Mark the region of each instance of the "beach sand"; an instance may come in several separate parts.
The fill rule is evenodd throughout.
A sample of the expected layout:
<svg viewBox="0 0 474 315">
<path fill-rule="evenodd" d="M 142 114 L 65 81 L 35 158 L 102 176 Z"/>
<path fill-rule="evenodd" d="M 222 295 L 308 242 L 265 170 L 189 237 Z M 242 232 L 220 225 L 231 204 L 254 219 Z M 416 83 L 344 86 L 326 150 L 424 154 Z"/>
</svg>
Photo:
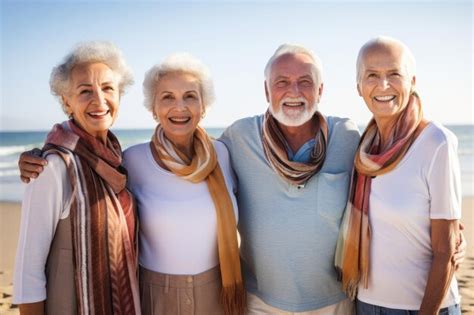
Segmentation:
<svg viewBox="0 0 474 315">
<path fill-rule="evenodd" d="M 12 272 L 15 256 L 16 246 L 18 238 L 18 234 L 20 217 L 20 203 L 14 203 L 0 202 L 0 314 L 18 314 L 18 308 L 11 308 L 11 301 L 12 285 L 11 287 Z M 463 216 L 462 221 L 465 226 L 464 234 L 468 243 L 467 258 L 456 274 L 458 281 L 462 298 L 462 314 L 474 314 L 474 213 L 474 197 L 463 198 Z"/>
</svg>

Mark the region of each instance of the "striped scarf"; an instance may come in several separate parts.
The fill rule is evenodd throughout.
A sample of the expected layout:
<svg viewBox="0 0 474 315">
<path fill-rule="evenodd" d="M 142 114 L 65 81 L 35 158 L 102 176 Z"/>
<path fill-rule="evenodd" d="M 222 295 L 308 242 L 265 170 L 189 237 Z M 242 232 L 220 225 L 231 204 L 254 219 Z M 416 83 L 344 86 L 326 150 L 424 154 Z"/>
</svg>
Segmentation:
<svg viewBox="0 0 474 315">
<path fill-rule="evenodd" d="M 216 209 L 217 225 L 217 239 L 221 276 L 223 289 L 221 295 L 221 301 L 224 308 L 225 314 L 243 314 L 245 309 L 245 292 L 242 280 L 236 228 L 236 221 L 232 202 L 227 189 L 223 173 L 219 165 L 213 143 L 203 128 L 198 126 L 194 132 L 193 145 L 194 156 L 191 160 L 181 152 L 165 137 L 163 129 L 159 123 L 150 143 L 154 158 L 161 162 L 174 174 L 193 183 L 198 183 L 206 181 L 212 199 Z"/>
<path fill-rule="evenodd" d="M 368 279 L 370 258 L 370 246 L 371 232 L 369 218 L 369 204 L 372 178 L 389 172 L 394 169 L 403 158 L 414 141 L 426 125 L 423 119 L 423 114 L 420 100 L 416 92 L 412 92 L 408 103 L 396 120 L 390 132 L 389 142 L 381 148 L 381 135 L 374 119 L 370 121 L 361 138 L 355 157 L 355 167 L 353 171 L 349 199 L 341 226 L 336 250 L 335 265 L 342 278 L 343 290 L 354 300 L 360 280 L 366 289 L 368 285 Z"/>
<path fill-rule="evenodd" d="M 289 160 L 287 152 L 289 146 L 284 136 L 279 128 L 276 120 L 271 114 L 268 109 L 264 116 L 262 135 L 262 142 L 265 155 L 267 160 L 278 175 L 280 175 L 284 180 L 293 185 L 303 185 L 315 174 L 322 168 L 326 155 L 328 135 L 328 127 L 325 119 L 320 112 L 316 112 L 312 119 L 316 122 L 318 129 L 315 136 L 316 143 L 311 154 L 311 160 L 307 163 L 303 163 Z"/>
<path fill-rule="evenodd" d="M 65 162 L 72 187 L 72 202 L 70 212 L 72 233 L 74 269 L 78 314 L 140 314 L 140 309 L 138 292 L 137 269 L 135 205 L 131 194 L 125 189 L 126 179 L 126 172 L 121 166 L 121 148 L 115 136 L 109 131 L 106 146 L 78 127 L 72 120 L 54 126 L 48 135 L 44 149 L 46 154 L 59 154 Z"/>
</svg>

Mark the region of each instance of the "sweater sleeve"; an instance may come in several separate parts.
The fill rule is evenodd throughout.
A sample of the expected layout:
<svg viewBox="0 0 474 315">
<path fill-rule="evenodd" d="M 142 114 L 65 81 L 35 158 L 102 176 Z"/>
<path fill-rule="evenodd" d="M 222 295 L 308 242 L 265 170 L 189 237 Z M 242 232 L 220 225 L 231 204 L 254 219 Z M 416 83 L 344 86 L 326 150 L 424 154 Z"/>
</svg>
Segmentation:
<svg viewBox="0 0 474 315">
<path fill-rule="evenodd" d="M 59 220 L 67 217 L 69 213 L 71 191 L 67 174 L 66 166 L 61 158 L 55 154 L 47 156 L 48 164 L 38 178 L 34 180 L 26 187 L 22 204 L 19 239 L 14 269 L 14 293 L 13 302 L 17 304 L 38 302 L 46 299 L 46 282 L 45 267 L 50 248 Z"/>
</svg>

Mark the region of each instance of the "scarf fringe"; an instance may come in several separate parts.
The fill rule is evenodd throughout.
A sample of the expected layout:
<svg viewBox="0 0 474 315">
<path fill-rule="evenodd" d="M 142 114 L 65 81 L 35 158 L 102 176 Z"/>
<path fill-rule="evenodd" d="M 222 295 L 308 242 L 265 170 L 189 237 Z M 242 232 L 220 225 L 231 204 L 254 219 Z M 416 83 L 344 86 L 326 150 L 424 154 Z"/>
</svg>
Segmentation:
<svg viewBox="0 0 474 315">
<path fill-rule="evenodd" d="M 350 301 L 354 301 L 357 295 L 358 286 L 360 279 L 351 279 L 349 282 L 344 285 L 343 286 L 343 290 L 347 296 L 352 300 Z"/>
<path fill-rule="evenodd" d="M 224 288 L 221 291 L 220 300 L 222 305 L 224 309 L 224 313 L 227 315 L 242 315 L 246 313 L 246 291 L 242 283 L 238 284 Z"/>
</svg>

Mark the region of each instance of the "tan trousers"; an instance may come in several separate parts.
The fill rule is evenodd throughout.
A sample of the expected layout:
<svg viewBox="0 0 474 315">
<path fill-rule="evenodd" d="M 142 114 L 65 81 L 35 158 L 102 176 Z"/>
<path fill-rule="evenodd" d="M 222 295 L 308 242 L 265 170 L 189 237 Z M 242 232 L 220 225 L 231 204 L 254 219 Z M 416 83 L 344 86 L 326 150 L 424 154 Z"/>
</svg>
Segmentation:
<svg viewBox="0 0 474 315">
<path fill-rule="evenodd" d="M 222 286 L 221 281 L 219 266 L 215 267 L 197 275 L 174 275 L 159 273 L 140 267 L 140 289 L 142 313 L 145 315 L 220 315 L 224 313 L 223 309 L 219 301 L 220 294 Z"/>
<path fill-rule="evenodd" d="M 355 314 L 355 310 L 354 303 L 347 299 L 341 301 L 341 302 L 331 305 L 325 307 L 320 309 L 303 312 L 290 312 L 279 309 L 271 306 L 267 304 L 255 295 L 247 292 L 247 315 L 351 315 Z"/>
</svg>

